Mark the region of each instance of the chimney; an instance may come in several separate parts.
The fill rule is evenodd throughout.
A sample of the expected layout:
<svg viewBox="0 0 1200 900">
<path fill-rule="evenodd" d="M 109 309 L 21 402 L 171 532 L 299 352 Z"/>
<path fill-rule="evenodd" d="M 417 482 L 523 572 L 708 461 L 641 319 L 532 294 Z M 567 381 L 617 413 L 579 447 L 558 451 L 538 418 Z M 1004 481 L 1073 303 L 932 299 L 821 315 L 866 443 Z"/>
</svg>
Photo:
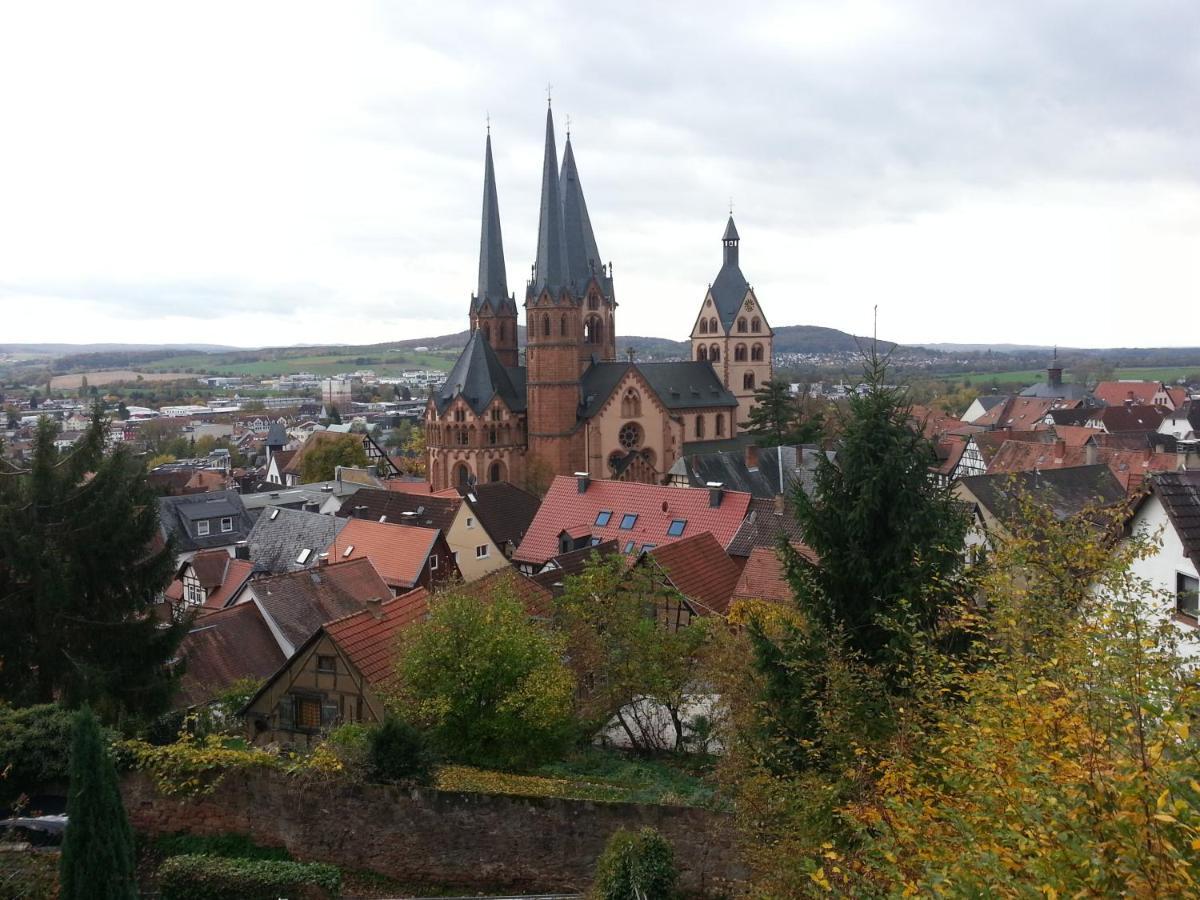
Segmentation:
<svg viewBox="0 0 1200 900">
<path fill-rule="evenodd" d="M 329 565 L 329 555 L 327 552 L 323 552 L 318 555 L 318 567 L 325 567 Z"/>
<path fill-rule="evenodd" d="M 238 541 L 235 546 L 235 557 L 236 559 L 248 561 L 250 558 L 250 553 L 247 541 Z"/>
<path fill-rule="evenodd" d="M 1055 441 L 1054 446 L 1054 458 L 1059 461 L 1065 460 L 1065 455 L 1066 447 L 1065 440 L 1060 438 Z"/>
<path fill-rule="evenodd" d="M 784 497 L 781 493 L 774 496 L 774 513 L 779 516 L 783 515 L 785 506 Z"/>
<path fill-rule="evenodd" d="M 367 507 L 364 505 L 357 505 L 353 508 L 354 518 L 366 519 Z"/>
<path fill-rule="evenodd" d="M 723 482 L 707 482 L 706 485 L 709 491 L 709 508 L 720 508 L 723 494 Z"/>
<path fill-rule="evenodd" d="M 757 470 L 758 466 L 758 460 L 759 448 L 755 443 L 746 444 L 745 451 L 745 464 L 747 468 L 752 471 Z"/>
<path fill-rule="evenodd" d="M 382 615 L 382 609 L 381 611 L 382 602 L 381 598 L 373 597 L 366 600 L 366 605 L 367 609 L 375 620 L 381 619 Z"/>
<path fill-rule="evenodd" d="M 575 472 L 574 475 L 577 480 L 577 491 L 580 495 L 586 493 L 589 485 L 590 475 L 588 472 Z"/>
</svg>

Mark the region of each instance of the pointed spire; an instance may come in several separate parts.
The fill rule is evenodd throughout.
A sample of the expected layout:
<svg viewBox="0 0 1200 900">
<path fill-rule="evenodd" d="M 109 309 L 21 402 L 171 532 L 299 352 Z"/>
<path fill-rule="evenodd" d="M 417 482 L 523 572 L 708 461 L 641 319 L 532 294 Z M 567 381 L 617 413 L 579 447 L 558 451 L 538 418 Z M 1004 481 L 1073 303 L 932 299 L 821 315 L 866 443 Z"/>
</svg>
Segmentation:
<svg viewBox="0 0 1200 900">
<path fill-rule="evenodd" d="M 489 301 L 496 310 L 509 299 L 504 261 L 501 229 L 491 143 L 489 121 L 489 132 L 486 140 L 485 167 L 478 281 L 475 303 L 477 308 Z"/>
<path fill-rule="evenodd" d="M 555 293 L 566 284 L 568 277 L 565 236 L 559 186 L 559 175 L 552 112 L 548 106 L 547 115 L 542 187 L 535 275 L 531 288 L 531 294 L 540 294 L 544 287 Z"/>
<path fill-rule="evenodd" d="M 584 284 L 593 272 L 599 274 L 602 264 L 588 213 L 571 143 L 569 136 L 566 142 L 560 179 L 568 268 L 571 282 L 577 289 Z"/>
<path fill-rule="evenodd" d="M 740 239 L 734 221 L 732 214 L 730 214 L 726 228 L 722 238 L 722 243 L 724 248 L 723 255 L 724 264 L 727 266 L 737 266 L 738 262 L 738 245 Z"/>
</svg>

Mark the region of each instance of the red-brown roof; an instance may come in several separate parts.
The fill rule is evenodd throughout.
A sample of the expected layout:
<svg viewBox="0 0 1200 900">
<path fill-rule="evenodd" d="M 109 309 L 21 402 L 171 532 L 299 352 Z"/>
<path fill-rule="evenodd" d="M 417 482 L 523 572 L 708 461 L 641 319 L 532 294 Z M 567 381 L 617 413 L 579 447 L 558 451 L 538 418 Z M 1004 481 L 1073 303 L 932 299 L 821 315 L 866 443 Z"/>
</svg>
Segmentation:
<svg viewBox="0 0 1200 900">
<path fill-rule="evenodd" d="M 254 571 L 254 565 L 250 561 L 233 558 L 225 549 L 199 551 L 189 562 L 184 563 L 181 570 L 191 567 L 206 595 L 203 610 L 218 610 L 226 606 L 227 602 L 245 583 Z M 184 594 L 182 582 L 177 578 L 167 590 L 167 599 L 182 600 Z"/>
<path fill-rule="evenodd" d="M 1156 398 L 1166 393 L 1164 384 L 1157 381 L 1104 381 L 1097 384 L 1092 393 L 1095 398 L 1110 407 L 1121 406 L 1130 401 L 1138 405 L 1153 405 Z"/>
<path fill-rule="evenodd" d="M 988 464 L 987 475 L 1081 466 L 1099 463 L 1107 464 L 1123 487 L 1131 493 L 1139 489 L 1149 473 L 1173 471 L 1177 464 L 1177 455 L 1168 453 L 1156 453 L 1150 450 L 1124 450 L 1101 447 L 1090 450 L 1084 446 L 1070 446 L 1061 441 L 1049 444 L 1006 441 Z"/>
<path fill-rule="evenodd" d="M 1079 405 L 1079 401 L 1073 401 L 1050 398 L 1037 398 L 1013 397 L 985 412 L 974 424 L 984 426 L 1017 430 L 1038 430 L 1048 427 L 1042 423 L 1051 409 L 1073 408 Z"/>
<path fill-rule="evenodd" d="M 431 495 L 431 484 L 423 479 L 393 478 L 383 481 L 386 489 L 393 492 L 420 495 Z"/>
<path fill-rule="evenodd" d="M 416 585 L 440 533 L 437 529 L 388 523 L 359 519 L 349 519 L 345 527 L 328 547 L 329 559 L 333 562 L 349 559 L 368 558 L 385 582 L 392 588 L 407 589 Z"/>
<path fill-rule="evenodd" d="M 652 549 L 648 555 L 667 576 L 676 589 L 693 605 L 700 607 L 698 611 L 724 615 L 728 610 L 731 596 L 741 573 L 741 566 L 730 557 L 710 532 L 705 532 Z"/>
<path fill-rule="evenodd" d="M 1092 437 L 1102 433 L 1098 430 L 1081 426 L 1061 425 L 1054 425 L 1053 430 L 1056 438 L 1064 440 L 1068 446 L 1082 446 Z"/>
<path fill-rule="evenodd" d="M 784 566 L 775 548 L 758 547 L 753 549 L 745 564 L 731 597 L 731 602 L 750 600 L 760 600 L 782 603 L 791 601 L 793 597 L 791 587 L 786 578 Z"/>
<path fill-rule="evenodd" d="M 506 567 L 495 571 L 462 587 L 463 592 L 484 601 L 491 599 L 500 591 L 507 590 L 520 602 L 531 617 L 547 618 L 553 610 L 553 595 L 548 588 L 521 574 L 511 567 Z"/>
<path fill-rule="evenodd" d="M 397 635 L 406 628 L 425 619 L 428 614 L 428 592 L 422 587 L 382 603 L 376 609 L 369 609 L 326 624 L 324 630 L 365 679 L 374 686 L 384 683 L 392 677 Z"/>
<path fill-rule="evenodd" d="M 212 612 L 199 619 L 180 644 L 179 655 L 187 662 L 176 700 L 176 706 L 193 706 L 207 702 L 239 680 L 245 678 L 266 679 L 283 665 L 285 657 L 257 606 L 251 602 Z"/>
<path fill-rule="evenodd" d="M 684 488 L 605 480 L 590 480 L 584 493 L 579 493 L 576 477 L 556 476 L 514 557 L 518 562 L 543 563 L 560 553 L 558 537 L 566 529 L 584 525 L 593 537 L 618 541 L 623 551 L 631 541 L 635 548 L 662 546 L 702 532 L 710 532 L 723 549 L 735 535 L 748 510 L 751 497 L 748 493 L 724 491 L 719 506 L 710 506 L 710 490 L 703 488 Z M 676 537 L 667 533 L 676 519 L 685 522 L 682 533 Z M 631 528 L 620 528 L 626 515 L 636 516 Z M 606 524 L 598 524 L 605 512 L 610 513 Z"/>
</svg>

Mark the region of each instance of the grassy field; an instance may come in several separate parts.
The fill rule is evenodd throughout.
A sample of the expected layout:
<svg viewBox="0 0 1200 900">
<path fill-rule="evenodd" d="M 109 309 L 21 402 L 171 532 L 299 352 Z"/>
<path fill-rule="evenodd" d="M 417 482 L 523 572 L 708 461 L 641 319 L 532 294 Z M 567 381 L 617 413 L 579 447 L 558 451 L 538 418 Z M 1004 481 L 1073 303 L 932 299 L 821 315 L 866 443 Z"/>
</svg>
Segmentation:
<svg viewBox="0 0 1200 900">
<path fill-rule="evenodd" d="M 377 351 L 372 353 L 311 355 L 264 352 L 263 358 L 249 360 L 222 354 L 199 354 L 179 356 L 148 363 L 145 368 L 149 371 L 187 368 L 229 376 L 243 375 L 260 377 L 284 375 L 303 371 L 323 376 L 369 368 L 380 376 L 395 376 L 406 370 L 425 368 L 441 371 L 449 371 L 458 355 L 446 352 L 432 353 L 418 353 L 410 351 Z"/>
<path fill-rule="evenodd" d="M 1045 380 L 1046 374 L 1044 369 L 1031 369 L 992 373 L 981 372 L 935 376 L 949 380 L 971 381 L 972 386 L 990 385 L 994 381 L 1000 384 L 1018 384 L 1025 385 Z M 1123 368 L 1115 370 L 1115 378 L 1122 379 L 1154 380 L 1172 383 L 1178 379 L 1200 372 L 1200 366 L 1145 368 Z M 1069 370 L 1064 373 L 1064 380 L 1070 380 Z"/>
<path fill-rule="evenodd" d="M 86 377 L 90 386 L 100 386 L 125 382 L 135 382 L 140 378 L 147 382 L 163 382 L 181 380 L 194 380 L 196 376 L 175 371 L 138 373 L 131 370 L 100 370 L 91 372 L 53 376 L 50 387 L 55 390 L 75 390 L 82 386 L 82 379 Z"/>
</svg>

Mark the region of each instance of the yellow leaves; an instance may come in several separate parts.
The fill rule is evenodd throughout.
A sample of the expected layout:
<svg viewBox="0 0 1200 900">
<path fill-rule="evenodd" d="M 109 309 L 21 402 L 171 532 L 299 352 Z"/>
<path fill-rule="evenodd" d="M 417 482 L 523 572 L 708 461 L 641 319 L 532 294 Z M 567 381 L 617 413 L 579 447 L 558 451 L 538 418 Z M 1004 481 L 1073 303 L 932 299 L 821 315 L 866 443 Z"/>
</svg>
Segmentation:
<svg viewBox="0 0 1200 900">
<path fill-rule="evenodd" d="M 810 879 L 825 891 L 831 891 L 832 887 L 825 873 L 823 868 L 819 867 L 808 875 Z"/>
<path fill-rule="evenodd" d="M 1052 885 L 1044 884 L 1039 888 L 1046 900 L 1057 900 L 1058 896 L 1058 892 Z"/>
</svg>

